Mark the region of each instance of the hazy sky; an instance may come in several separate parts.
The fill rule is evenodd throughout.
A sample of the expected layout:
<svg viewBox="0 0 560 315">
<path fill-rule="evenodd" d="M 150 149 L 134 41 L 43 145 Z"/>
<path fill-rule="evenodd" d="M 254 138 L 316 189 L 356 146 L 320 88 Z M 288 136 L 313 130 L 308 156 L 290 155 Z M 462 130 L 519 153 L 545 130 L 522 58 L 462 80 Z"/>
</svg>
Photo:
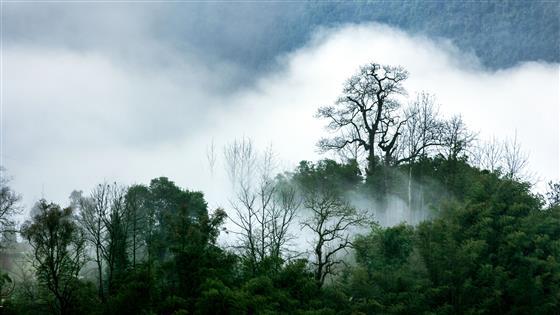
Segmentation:
<svg viewBox="0 0 560 315">
<path fill-rule="evenodd" d="M 532 61 L 508 69 L 490 70 L 482 66 L 477 56 L 460 51 L 449 41 L 410 34 L 382 24 L 349 24 L 328 28 L 317 28 L 310 40 L 294 50 L 277 54 L 275 58 L 263 61 L 271 66 L 262 69 L 242 58 L 258 58 L 271 32 L 276 32 L 274 18 L 288 10 L 289 6 L 253 14 L 256 9 L 245 3 L 238 11 L 222 10 L 217 6 L 194 9 L 185 5 L 181 14 L 164 5 L 120 5 L 83 3 L 71 5 L 4 4 L 3 14 L 1 163 L 13 178 L 12 187 L 23 195 L 27 208 L 41 196 L 65 204 L 73 189 L 88 191 L 96 184 L 105 180 L 124 183 L 148 183 L 151 178 L 165 176 L 190 189 L 204 191 L 211 205 L 223 204 L 224 181 L 221 161 L 217 162 L 215 175 L 211 176 L 206 158 L 206 150 L 213 138 L 218 151 L 223 144 L 243 136 L 251 137 L 261 147 L 271 144 L 286 168 L 303 159 L 319 159 L 314 143 L 324 134 L 324 123 L 312 117 L 319 106 L 332 103 L 340 92 L 344 81 L 362 65 L 370 61 L 406 67 L 411 74 L 406 87 L 411 96 L 420 91 L 434 93 L 445 115 L 462 114 L 466 123 L 484 139 L 513 137 L 515 133 L 530 157 L 530 169 L 542 181 L 559 180 L 559 123 L 560 85 L 559 64 Z M 250 52 L 253 44 L 261 50 Z"/>
</svg>

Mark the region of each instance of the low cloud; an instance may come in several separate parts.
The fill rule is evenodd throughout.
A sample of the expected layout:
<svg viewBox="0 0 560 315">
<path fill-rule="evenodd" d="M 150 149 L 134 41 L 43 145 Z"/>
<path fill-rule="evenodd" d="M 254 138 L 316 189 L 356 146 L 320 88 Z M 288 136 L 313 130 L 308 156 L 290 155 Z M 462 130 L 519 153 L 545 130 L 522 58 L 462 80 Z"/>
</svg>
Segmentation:
<svg viewBox="0 0 560 315">
<path fill-rule="evenodd" d="M 226 62 L 205 63 L 203 57 L 185 54 L 170 47 L 160 46 L 154 38 L 146 38 L 146 44 L 167 57 L 165 63 L 147 64 L 129 63 L 99 51 L 90 53 L 66 47 L 35 46 L 27 42 L 4 46 L 4 86 L 2 128 L 2 162 L 14 178 L 13 187 L 24 195 L 27 206 L 42 196 L 64 204 L 73 189 L 88 190 L 103 179 L 125 183 L 146 182 L 157 176 L 168 176 L 182 186 L 206 192 L 211 205 L 226 205 L 227 187 L 225 177 L 218 174 L 211 176 L 206 158 L 206 149 L 213 138 L 218 148 L 235 138 L 250 137 L 261 147 L 270 143 L 288 169 L 302 159 L 318 159 L 315 143 L 324 134 L 323 123 L 313 117 L 318 106 L 332 103 L 340 93 L 343 82 L 363 64 L 370 62 L 404 66 L 411 74 L 405 85 L 410 95 L 424 90 L 435 94 L 444 114 L 462 114 L 467 124 L 483 138 L 512 136 L 516 131 L 523 148 L 530 153 L 530 168 L 545 180 L 559 180 L 559 144 L 558 113 L 560 79 L 558 65 L 534 62 L 499 71 L 490 71 L 481 67 L 475 56 L 460 52 L 449 42 L 416 36 L 380 24 L 365 24 L 318 30 L 308 44 L 288 54 L 279 57 L 274 71 L 261 74 L 248 85 L 235 85 L 230 82 L 242 78 L 242 69 Z M 223 169 L 219 161 L 215 169 Z"/>
</svg>

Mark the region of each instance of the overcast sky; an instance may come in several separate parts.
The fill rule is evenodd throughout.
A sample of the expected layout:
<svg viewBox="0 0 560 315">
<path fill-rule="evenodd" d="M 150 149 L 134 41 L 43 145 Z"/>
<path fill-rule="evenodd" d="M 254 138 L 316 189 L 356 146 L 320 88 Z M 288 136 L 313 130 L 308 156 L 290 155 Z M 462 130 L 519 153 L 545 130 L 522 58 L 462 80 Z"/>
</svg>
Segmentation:
<svg viewBox="0 0 560 315">
<path fill-rule="evenodd" d="M 278 53 L 265 70 L 231 57 L 236 50 L 246 51 L 247 58 L 259 58 L 249 52 L 252 44 L 262 47 L 268 32 L 275 32 L 273 20 L 282 10 L 254 16 L 251 6 L 243 5 L 238 16 L 217 6 L 196 11 L 185 6 L 181 16 L 164 5 L 97 5 L 83 4 L 68 5 L 4 4 L 3 15 L 1 163 L 12 177 L 12 187 L 23 196 L 27 208 L 40 197 L 66 204 L 71 191 L 75 189 L 87 191 L 104 180 L 125 183 L 148 183 L 153 177 L 166 176 L 188 189 L 204 191 L 211 206 L 223 205 L 224 179 L 220 174 L 223 167 L 218 160 L 215 174 L 210 174 L 205 152 L 213 138 L 218 149 L 224 144 L 242 136 L 250 137 L 261 147 L 271 144 L 286 168 L 303 159 L 318 160 L 315 143 L 325 133 L 324 124 L 313 117 L 319 106 L 332 103 L 340 93 L 343 82 L 363 64 L 370 62 L 404 66 L 411 73 L 406 85 L 409 95 L 422 91 L 434 93 L 444 115 L 461 114 L 469 127 L 483 139 L 517 137 L 530 157 L 530 169 L 542 183 L 559 179 L 559 121 L 560 87 L 559 64 L 530 61 L 507 69 L 489 70 L 481 65 L 477 56 L 458 50 L 451 41 L 410 34 L 398 29 L 375 23 L 341 25 L 333 28 L 317 28 L 309 41 L 291 51 Z M 213 44 L 213 35 L 221 45 Z"/>
</svg>

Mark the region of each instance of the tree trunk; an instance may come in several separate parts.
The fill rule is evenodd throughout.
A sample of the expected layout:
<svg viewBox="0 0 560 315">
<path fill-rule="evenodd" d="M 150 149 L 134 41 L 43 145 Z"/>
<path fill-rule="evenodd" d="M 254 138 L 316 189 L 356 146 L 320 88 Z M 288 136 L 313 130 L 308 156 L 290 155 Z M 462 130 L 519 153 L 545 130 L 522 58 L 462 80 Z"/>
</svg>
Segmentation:
<svg viewBox="0 0 560 315">
<path fill-rule="evenodd" d="M 103 284 L 102 261 L 100 255 L 100 249 L 98 244 L 96 247 L 96 261 L 98 269 L 98 286 L 99 284 L 98 292 L 100 298 L 103 304 L 105 301 L 105 299 L 103 285 Z"/>
</svg>

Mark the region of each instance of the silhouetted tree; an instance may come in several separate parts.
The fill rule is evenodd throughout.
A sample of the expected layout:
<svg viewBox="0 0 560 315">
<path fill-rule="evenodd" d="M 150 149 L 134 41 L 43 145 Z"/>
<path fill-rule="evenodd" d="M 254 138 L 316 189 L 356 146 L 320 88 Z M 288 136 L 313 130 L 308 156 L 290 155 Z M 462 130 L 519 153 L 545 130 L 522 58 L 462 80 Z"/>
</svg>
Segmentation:
<svg viewBox="0 0 560 315">
<path fill-rule="evenodd" d="M 240 243 L 238 247 L 244 255 L 252 273 L 256 274 L 265 262 L 269 271 L 276 271 L 283 259 L 287 258 L 289 241 L 293 238 L 289 231 L 299 205 L 295 189 L 287 183 L 275 178 L 276 163 L 273 153 L 270 148 L 260 155 L 254 148 L 252 142 L 248 139 L 242 139 L 227 146 L 224 151 L 227 168 L 236 195 L 231 204 L 237 215 L 231 220 L 238 228 L 232 232 L 238 235 Z"/>
<path fill-rule="evenodd" d="M 339 150 L 356 143 L 367 152 L 368 165 L 367 170 L 368 174 L 373 173 L 376 167 L 375 151 L 377 147 L 387 154 L 391 153 L 402 126 L 402 121 L 396 121 L 392 114 L 401 106 L 395 97 L 405 93 L 402 83 L 408 76 L 408 72 L 402 68 L 371 63 L 360 68 L 359 72 L 348 80 L 344 85 L 343 92 L 334 105 L 321 107 L 317 112 L 317 116 L 328 120 L 328 129 L 338 134 L 333 138 L 320 140 L 319 147 L 323 150 Z M 395 127 L 396 131 L 391 132 L 391 127 Z"/>
<path fill-rule="evenodd" d="M 303 161 L 294 175 L 294 180 L 299 186 L 303 201 L 303 206 L 307 213 L 301 223 L 302 227 L 310 231 L 313 236 L 314 274 L 319 287 L 323 285 L 327 276 L 334 274 L 337 266 L 344 261 L 339 252 L 347 252 L 352 245 L 351 238 L 351 230 L 366 223 L 366 216 L 351 205 L 344 194 L 349 187 L 343 187 L 344 183 L 329 180 L 326 171 L 332 162 L 327 160 L 315 165 Z M 335 165 L 340 169 L 344 169 L 344 166 Z"/>
<path fill-rule="evenodd" d="M 33 217 L 31 221 L 26 221 L 21 229 L 22 235 L 29 243 L 32 249 L 33 263 L 38 280 L 55 296 L 54 311 L 59 314 L 70 314 L 75 297 L 75 291 L 78 286 L 78 274 L 85 262 L 85 242 L 82 231 L 74 220 L 71 208 L 61 209 L 58 205 L 41 200 L 38 205 L 39 213 Z"/>
<path fill-rule="evenodd" d="M 21 212 L 21 208 L 19 205 L 20 199 L 21 201 L 21 196 L 12 190 L 8 185 L 10 180 L 5 173 L 6 172 L 4 168 L 0 166 L 0 233 L 9 230 L 15 232 L 13 219 L 13 216 Z"/>
</svg>

